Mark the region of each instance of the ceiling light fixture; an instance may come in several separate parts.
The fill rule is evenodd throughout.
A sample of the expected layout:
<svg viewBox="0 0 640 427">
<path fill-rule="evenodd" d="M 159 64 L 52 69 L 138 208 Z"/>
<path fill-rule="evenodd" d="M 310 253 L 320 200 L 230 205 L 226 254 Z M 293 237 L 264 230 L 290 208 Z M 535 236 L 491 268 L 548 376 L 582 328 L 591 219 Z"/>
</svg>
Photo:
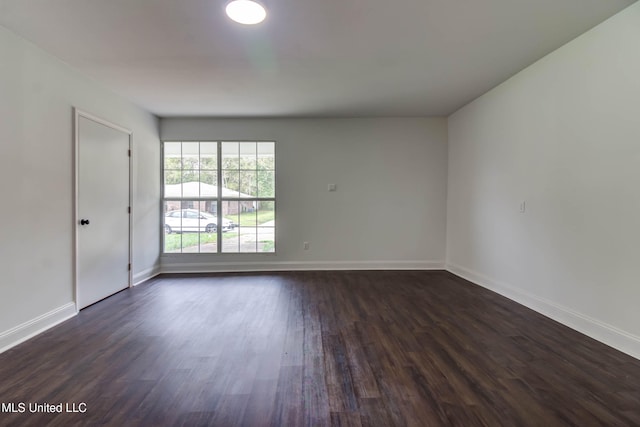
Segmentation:
<svg viewBox="0 0 640 427">
<path fill-rule="evenodd" d="M 256 1 L 252 0 L 233 0 L 226 5 L 226 14 L 234 21 L 246 25 L 254 25 L 263 21 L 266 17 L 266 11 L 263 5 Z"/>
</svg>

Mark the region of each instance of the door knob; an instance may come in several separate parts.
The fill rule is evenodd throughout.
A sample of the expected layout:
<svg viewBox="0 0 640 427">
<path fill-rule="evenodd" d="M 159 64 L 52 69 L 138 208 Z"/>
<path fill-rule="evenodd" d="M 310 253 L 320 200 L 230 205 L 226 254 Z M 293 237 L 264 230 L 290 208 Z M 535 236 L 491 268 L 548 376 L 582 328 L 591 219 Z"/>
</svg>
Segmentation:
<svg viewBox="0 0 640 427">
<path fill-rule="evenodd" d="M 90 223 L 91 222 L 87 219 L 81 219 L 80 221 L 80 225 L 89 225 Z"/>
</svg>

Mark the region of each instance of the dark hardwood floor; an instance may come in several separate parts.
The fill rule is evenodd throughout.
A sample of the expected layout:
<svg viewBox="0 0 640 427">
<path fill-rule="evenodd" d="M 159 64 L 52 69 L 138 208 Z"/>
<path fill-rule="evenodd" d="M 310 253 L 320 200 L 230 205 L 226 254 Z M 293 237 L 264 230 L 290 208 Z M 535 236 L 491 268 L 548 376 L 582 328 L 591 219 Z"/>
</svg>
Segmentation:
<svg viewBox="0 0 640 427">
<path fill-rule="evenodd" d="M 26 403 L 25 413 L 0 413 L 0 425 L 229 426 L 479 426 L 617 426 L 640 425 L 640 362 L 497 295 L 444 272 L 306 272 L 193 276 L 163 276 L 83 310 L 78 316 L 0 355 L 0 403 Z M 29 403 L 86 404 L 85 413 L 29 413 Z"/>
</svg>

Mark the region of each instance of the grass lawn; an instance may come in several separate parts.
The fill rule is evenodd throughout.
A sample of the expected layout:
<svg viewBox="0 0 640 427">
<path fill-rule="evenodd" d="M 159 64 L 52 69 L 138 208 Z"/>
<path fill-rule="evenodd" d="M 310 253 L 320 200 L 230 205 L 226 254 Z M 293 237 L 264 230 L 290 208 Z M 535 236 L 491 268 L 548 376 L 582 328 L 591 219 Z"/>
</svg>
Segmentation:
<svg viewBox="0 0 640 427">
<path fill-rule="evenodd" d="M 182 247 L 183 248 L 198 246 L 198 243 L 203 244 L 211 243 L 215 244 L 217 241 L 217 233 L 183 233 L 181 234 L 173 233 L 171 234 L 165 234 L 165 252 L 170 252 L 178 250 Z M 239 233 L 229 232 L 223 233 L 223 239 L 236 237 Z"/>
<path fill-rule="evenodd" d="M 264 252 L 274 252 L 275 248 L 275 242 L 271 240 L 264 240 L 259 242 L 263 244 L 262 245 L 261 251 Z"/>
<path fill-rule="evenodd" d="M 238 221 L 240 226 L 245 226 L 256 227 L 256 218 L 257 216 L 257 225 L 260 225 L 266 222 L 274 220 L 275 216 L 275 211 L 260 211 L 254 212 L 245 212 L 238 215 Z M 235 221 L 235 218 L 228 218 L 234 221 Z"/>
</svg>

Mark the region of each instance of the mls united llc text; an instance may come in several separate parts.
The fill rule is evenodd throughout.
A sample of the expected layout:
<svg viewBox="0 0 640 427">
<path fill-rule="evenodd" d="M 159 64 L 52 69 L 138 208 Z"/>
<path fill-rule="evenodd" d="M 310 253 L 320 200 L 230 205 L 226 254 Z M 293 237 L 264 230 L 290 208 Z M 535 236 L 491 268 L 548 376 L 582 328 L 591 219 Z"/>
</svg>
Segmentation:
<svg viewBox="0 0 640 427">
<path fill-rule="evenodd" d="M 87 406 L 85 402 L 75 403 L 59 403 L 55 404 L 45 403 L 32 403 L 18 402 L 4 403 L 4 402 L 0 404 L 1 413 L 26 413 L 24 412 L 33 413 L 85 413 L 87 410 Z"/>
</svg>

